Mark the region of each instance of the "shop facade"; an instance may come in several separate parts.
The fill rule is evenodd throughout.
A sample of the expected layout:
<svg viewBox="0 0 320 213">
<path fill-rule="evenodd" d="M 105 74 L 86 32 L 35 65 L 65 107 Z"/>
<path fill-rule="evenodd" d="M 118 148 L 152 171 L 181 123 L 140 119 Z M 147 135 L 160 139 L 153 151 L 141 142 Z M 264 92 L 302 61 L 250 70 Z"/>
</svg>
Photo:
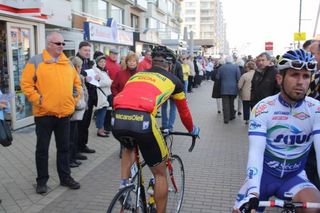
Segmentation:
<svg viewBox="0 0 320 213">
<path fill-rule="evenodd" d="M 149 31 L 142 33 L 134 32 L 134 50 L 138 55 L 142 55 L 147 49 L 154 49 L 152 48 L 158 45 L 161 45 L 161 41 L 159 37 L 158 32 L 154 31 Z"/>
<path fill-rule="evenodd" d="M 18 14 L 16 16 L 13 12 L 1 11 L 0 9 L 0 86 L 2 93 L 13 94 L 16 96 L 10 100 L 11 111 L 6 118 L 6 119 L 11 121 L 11 125 L 14 130 L 34 123 L 34 119 L 32 115 L 32 108 L 31 104 L 23 94 L 20 85 L 21 76 L 24 66 L 32 56 L 42 51 L 45 47 L 45 27 L 44 20 L 39 18 L 25 17 Z"/>
<path fill-rule="evenodd" d="M 96 51 L 98 50 L 102 52 L 107 55 L 109 54 L 110 49 L 114 49 L 112 48 L 118 49 L 120 57 L 119 58 L 123 56 L 126 56 L 130 50 L 132 50 L 134 42 L 133 41 L 133 32 L 130 32 L 122 30 L 115 28 L 105 26 L 89 22 L 84 22 L 84 40 L 86 40 L 93 44 L 93 50 Z"/>
</svg>

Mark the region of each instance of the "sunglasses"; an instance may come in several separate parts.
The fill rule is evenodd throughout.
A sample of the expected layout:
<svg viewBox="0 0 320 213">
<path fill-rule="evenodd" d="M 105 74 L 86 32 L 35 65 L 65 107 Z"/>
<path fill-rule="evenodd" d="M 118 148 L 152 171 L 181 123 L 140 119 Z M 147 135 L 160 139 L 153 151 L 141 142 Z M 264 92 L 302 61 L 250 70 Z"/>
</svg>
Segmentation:
<svg viewBox="0 0 320 213">
<path fill-rule="evenodd" d="M 63 42 L 49 42 L 52 43 L 58 46 L 65 46 L 65 43 Z"/>
<path fill-rule="evenodd" d="M 186 60 L 186 58 L 182 58 L 182 60 Z"/>
<path fill-rule="evenodd" d="M 306 62 L 294 60 L 281 60 L 278 65 L 281 70 L 284 69 L 288 68 L 292 68 L 297 70 L 301 70 L 301 69 L 305 68 L 309 71 L 314 71 L 316 69 L 317 65 L 317 63 L 315 62 Z"/>
</svg>

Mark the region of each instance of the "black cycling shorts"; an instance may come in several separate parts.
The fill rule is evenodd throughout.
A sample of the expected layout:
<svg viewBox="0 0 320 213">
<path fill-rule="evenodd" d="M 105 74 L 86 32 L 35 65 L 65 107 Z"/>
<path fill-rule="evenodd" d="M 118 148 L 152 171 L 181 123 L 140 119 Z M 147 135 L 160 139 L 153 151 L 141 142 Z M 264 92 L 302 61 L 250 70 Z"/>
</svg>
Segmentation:
<svg viewBox="0 0 320 213">
<path fill-rule="evenodd" d="M 156 121 L 155 117 L 149 113 L 140 111 L 124 109 L 119 109 L 115 111 L 114 116 L 112 123 L 112 132 L 115 138 L 125 147 L 129 149 L 133 149 L 135 143 L 137 144 L 147 165 L 151 167 L 157 165 L 167 158 L 168 154 L 168 150 L 165 142 Z M 134 138 L 134 144 L 131 144 L 123 139 L 127 137 Z"/>
</svg>

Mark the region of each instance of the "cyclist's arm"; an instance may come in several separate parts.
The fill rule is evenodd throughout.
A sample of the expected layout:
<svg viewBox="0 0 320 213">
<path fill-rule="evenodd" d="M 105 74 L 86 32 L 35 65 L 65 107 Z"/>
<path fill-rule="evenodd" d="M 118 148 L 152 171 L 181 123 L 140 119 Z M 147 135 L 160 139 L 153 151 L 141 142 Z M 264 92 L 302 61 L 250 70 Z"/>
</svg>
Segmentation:
<svg viewBox="0 0 320 213">
<path fill-rule="evenodd" d="M 248 194 L 259 194 L 260 188 L 261 177 L 263 172 L 263 167 L 264 153 L 266 145 L 267 129 L 267 122 L 268 116 L 267 118 L 268 113 L 264 113 L 264 111 L 267 112 L 266 105 L 264 104 L 257 104 L 252 111 L 251 115 L 251 119 L 249 129 L 249 148 L 247 168 Z"/>
<path fill-rule="evenodd" d="M 186 129 L 190 132 L 193 130 L 193 122 L 191 114 L 189 108 L 187 104 L 187 101 L 185 97 L 184 92 L 180 91 L 182 92 L 177 93 L 172 96 L 176 104 L 181 120 Z"/>
</svg>

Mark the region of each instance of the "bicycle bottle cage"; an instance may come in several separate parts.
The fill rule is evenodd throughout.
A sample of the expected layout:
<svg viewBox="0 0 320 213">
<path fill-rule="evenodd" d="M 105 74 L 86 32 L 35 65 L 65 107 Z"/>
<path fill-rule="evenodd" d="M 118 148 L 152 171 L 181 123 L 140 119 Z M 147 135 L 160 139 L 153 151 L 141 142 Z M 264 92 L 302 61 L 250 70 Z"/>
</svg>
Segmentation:
<svg viewBox="0 0 320 213">
<path fill-rule="evenodd" d="M 123 144 L 126 148 L 133 149 L 135 147 L 136 139 L 133 137 L 127 136 L 123 136 L 118 139 L 123 143 Z"/>
</svg>

